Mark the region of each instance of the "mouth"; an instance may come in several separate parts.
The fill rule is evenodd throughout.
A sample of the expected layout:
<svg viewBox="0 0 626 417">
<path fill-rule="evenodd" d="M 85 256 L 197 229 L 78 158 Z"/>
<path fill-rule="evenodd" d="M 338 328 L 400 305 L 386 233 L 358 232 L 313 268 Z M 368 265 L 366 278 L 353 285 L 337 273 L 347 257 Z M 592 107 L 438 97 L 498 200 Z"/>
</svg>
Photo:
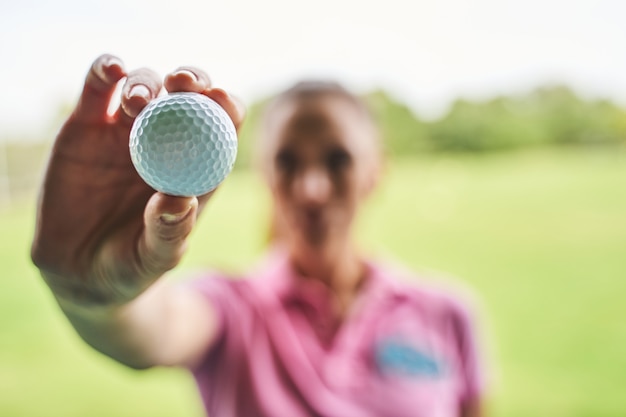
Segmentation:
<svg viewBox="0 0 626 417">
<path fill-rule="evenodd" d="M 307 225 L 318 226 L 322 224 L 323 220 L 323 213 L 321 209 L 305 209 L 302 216 L 304 221 Z"/>
<path fill-rule="evenodd" d="M 307 241 L 318 243 L 324 240 L 327 233 L 327 221 L 325 213 L 322 209 L 312 209 L 308 208 L 303 210 L 300 214 L 298 222 L 301 230 L 305 236 Z"/>
<path fill-rule="evenodd" d="M 320 209 L 304 209 L 301 217 L 303 224 L 304 228 L 310 230 L 316 229 L 320 229 L 324 224 L 324 212 Z"/>
</svg>

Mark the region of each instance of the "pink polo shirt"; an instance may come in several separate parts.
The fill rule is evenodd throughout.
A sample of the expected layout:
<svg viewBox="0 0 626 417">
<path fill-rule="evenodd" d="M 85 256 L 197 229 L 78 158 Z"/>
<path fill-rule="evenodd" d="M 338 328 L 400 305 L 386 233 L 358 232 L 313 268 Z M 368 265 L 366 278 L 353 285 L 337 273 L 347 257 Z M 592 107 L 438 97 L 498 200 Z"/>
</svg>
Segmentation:
<svg viewBox="0 0 626 417">
<path fill-rule="evenodd" d="M 358 417 L 375 416 L 447 417 L 458 416 L 461 402 L 481 395 L 481 378 L 471 321 L 464 305 L 447 294 L 423 286 L 415 278 L 410 285 L 399 279 L 404 272 L 374 263 L 368 264 L 369 274 L 355 303 L 347 317 L 340 324 L 330 313 L 331 295 L 321 283 L 299 277 L 284 256 L 274 255 L 248 279 L 234 280 L 217 276 L 204 277 L 192 283 L 216 307 L 220 318 L 220 331 L 218 340 L 200 365 L 192 370 L 208 414 L 213 417 L 283 416 L 287 417 L 318 416 Z"/>
</svg>

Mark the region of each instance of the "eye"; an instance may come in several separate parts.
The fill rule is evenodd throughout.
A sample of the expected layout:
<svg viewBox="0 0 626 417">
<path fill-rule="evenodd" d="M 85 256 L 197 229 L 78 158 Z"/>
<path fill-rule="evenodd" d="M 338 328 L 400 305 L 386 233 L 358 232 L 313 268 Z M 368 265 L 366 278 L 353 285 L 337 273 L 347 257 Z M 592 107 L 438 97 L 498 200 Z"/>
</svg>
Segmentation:
<svg viewBox="0 0 626 417">
<path fill-rule="evenodd" d="M 286 172 L 292 172 L 296 169 L 298 161 L 294 153 L 288 150 L 283 150 L 278 153 L 275 160 L 276 165 L 279 170 Z"/>
<path fill-rule="evenodd" d="M 326 159 L 326 163 L 328 167 L 331 171 L 339 171 L 349 166 L 352 160 L 350 155 L 345 150 L 341 149 L 334 149 L 327 153 Z"/>
</svg>

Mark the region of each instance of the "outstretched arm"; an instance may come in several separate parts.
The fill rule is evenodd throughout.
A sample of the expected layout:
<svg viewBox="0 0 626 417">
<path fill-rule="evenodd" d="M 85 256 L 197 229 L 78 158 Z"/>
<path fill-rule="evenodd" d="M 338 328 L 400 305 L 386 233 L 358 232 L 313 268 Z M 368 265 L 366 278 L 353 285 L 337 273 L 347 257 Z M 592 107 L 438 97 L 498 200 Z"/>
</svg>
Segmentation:
<svg viewBox="0 0 626 417">
<path fill-rule="evenodd" d="M 190 67 L 183 67 L 166 76 L 163 83 L 152 70 L 140 69 L 127 73 L 120 59 L 104 54 L 94 62 L 88 74 L 78 105 L 57 136 L 49 161 L 38 205 L 36 230 L 31 251 L 32 259 L 56 297 L 62 309 L 81 336 L 98 350 L 129 366 L 140 368 L 156 365 L 192 364 L 215 338 L 217 323 L 213 307 L 193 292 L 158 280 L 167 271 L 177 265 L 186 248 L 187 237 L 193 228 L 197 217 L 213 192 L 199 197 L 175 197 L 156 192 L 141 180 L 131 163 L 128 145 L 129 132 L 135 117 L 161 90 L 163 84 L 168 92 L 187 91 L 202 93 L 218 102 L 227 112 L 237 128 L 243 120 L 243 107 L 223 90 L 212 87 L 209 78 L 203 71 Z M 107 113 L 116 85 L 126 76 L 119 109 L 112 115 Z"/>
</svg>

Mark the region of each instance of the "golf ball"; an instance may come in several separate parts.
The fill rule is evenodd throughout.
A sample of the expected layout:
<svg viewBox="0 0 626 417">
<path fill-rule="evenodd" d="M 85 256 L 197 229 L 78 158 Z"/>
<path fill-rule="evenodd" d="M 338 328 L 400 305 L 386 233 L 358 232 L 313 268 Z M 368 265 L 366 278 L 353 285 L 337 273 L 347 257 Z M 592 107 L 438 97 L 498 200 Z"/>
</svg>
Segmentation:
<svg viewBox="0 0 626 417">
<path fill-rule="evenodd" d="M 218 103 L 203 95 L 196 93 L 174 93 L 151 101 L 136 118 L 131 130 L 129 147 L 133 165 L 145 182 L 157 191 L 176 196 L 196 196 L 204 194 L 216 188 L 232 170 L 237 155 L 237 140 L 235 128 L 231 119 Z"/>
</svg>

